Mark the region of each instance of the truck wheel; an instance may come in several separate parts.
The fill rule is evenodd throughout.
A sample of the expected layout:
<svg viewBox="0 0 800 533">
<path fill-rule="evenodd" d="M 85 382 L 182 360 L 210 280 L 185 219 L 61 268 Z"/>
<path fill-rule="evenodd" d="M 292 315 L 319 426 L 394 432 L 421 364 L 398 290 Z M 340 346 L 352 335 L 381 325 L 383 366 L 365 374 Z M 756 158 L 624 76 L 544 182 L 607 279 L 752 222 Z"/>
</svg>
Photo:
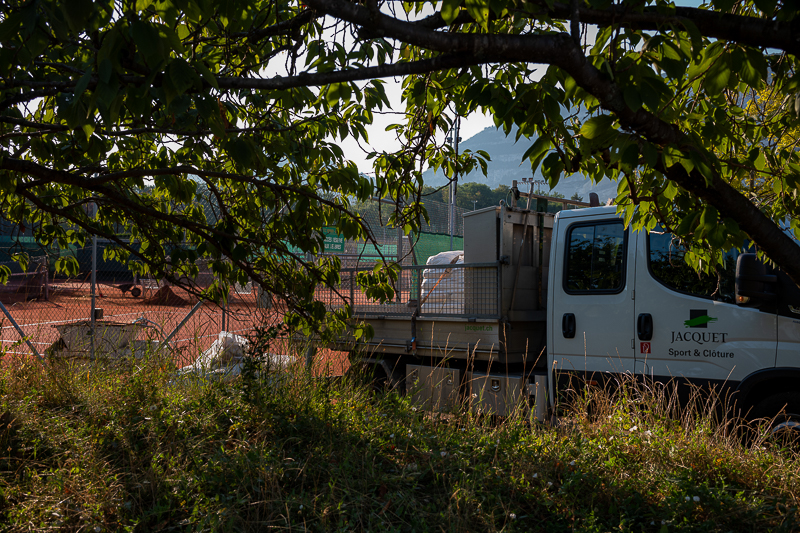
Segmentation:
<svg viewBox="0 0 800 533">
<path fill-rule="evenodd" d="M 379 365 L 368 363 L 358 363 L 350 366 L 346 374 L 357 381 L 368 385 L 373 391 L 378 392 L 383 391 L 387 385 L 388 379 L 384 371 Z"/>
<path fill-rule="evenodd" d="M 800 393 L 794 392 L 783 392 L 768 397 L 757 403 L 751 412 L 750 419 L 754 421 L 760 419 L 770 422 L 770 435 L 778 439 L 796 442 L 800 442 Z"/>
</svg>

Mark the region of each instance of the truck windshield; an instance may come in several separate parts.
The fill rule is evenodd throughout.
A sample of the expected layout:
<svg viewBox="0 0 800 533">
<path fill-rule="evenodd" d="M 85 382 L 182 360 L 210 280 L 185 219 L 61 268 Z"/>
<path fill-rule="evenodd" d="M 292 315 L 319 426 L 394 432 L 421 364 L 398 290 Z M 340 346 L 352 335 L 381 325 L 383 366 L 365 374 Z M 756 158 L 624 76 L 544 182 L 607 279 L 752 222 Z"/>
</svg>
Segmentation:
<svg viewBox="0 0 800 533">
<path fill-rule="evenodd" d="M 677 237 L 657 227 L 649 233 L 649 269 L 654 278 L 672 290 L 698 297 L 729 303 L 735 303 L 734 293 L 736 261 L 739 253 L 735 248 L 727 252 L 724 259 L 724 266 L 720 267 L 716 273 L 699 273 L 685 262 L 686 248 Z"/>
</svg>

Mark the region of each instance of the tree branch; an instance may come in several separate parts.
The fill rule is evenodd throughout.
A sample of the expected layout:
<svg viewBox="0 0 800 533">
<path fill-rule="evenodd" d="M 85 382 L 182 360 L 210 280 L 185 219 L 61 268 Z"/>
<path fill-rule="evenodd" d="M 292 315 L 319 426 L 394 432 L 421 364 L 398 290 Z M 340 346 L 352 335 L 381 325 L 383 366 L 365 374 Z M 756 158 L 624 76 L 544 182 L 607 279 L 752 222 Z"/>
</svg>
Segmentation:
<svg viewBox="0 0 800 533">
<path fill-rule="evenodd" d="M 274 24 L 260 29 L 247 32 L 240 32 L 232 34 L 231 37 L 238 39 L 246 38 L 250 41 L 257 41 L 269 37 L 291 33 L 298 30 L 303 26 L 322 16 L 312 10 L 306 9 L 291 19 Z"/>
<path fill-rule="evenodd" d="M 580 8 L 580 22 L 602 26 L 615 25 L 632 29 L 656 31 L 664 30 L 672 26 L 681 31 L 693 26 L 702 34 L 708 37 L 747 45 L 759 48 L 763 47 L 780 49 L 794 55 L 800 55 L 800 40 L 793 28 L 793 23 L 740 15 L 722 13 L 690 7 L 677 7 L 667 12 L 661 7 L 642 7 L 632 6 L 630 1 L 600 9 L 592 9 L 583 4 Z M 532 12 L 516 11 L 515 15 L 532 18 L 546 17 L 571 21 L 573 17 L 572 4 L 558 2 L 549 7 L 546 2 L 534 0 L 526 2 L 539 8 Z M 442 18 L 441 13 L 437 12 L 413 24 L 433 30 L 449 27 Z M 457 25 L 476 22 L 464 9 L 452 24 Z"/>
<path fill-rule="evenodd" d="M 219 87 L 224 89 L 280 90 L 292 88 L 314 86 L 321 86 L 329 84 L 425 73 L 437 70 L 457 68 L 479 64 L 475 58 L 467 55 L 455 54 L 449 54 L 412 62 L 396 63 L 372 67 L 317 73 L 304 73 L 293 76 L 279 76 L 267 79 L 263 79 L 228 77 L 218 79 Z"/>
<path fill-rule="evenodd" d="M 626 129 L 633 131 L 655 144 L 680 146 L 683 150 L 697 151 L 692 142 L 679 128 L 664 121 L 642 108 L 635 112 L 626 105 L 621 89 L 591 64 L 569 35 L 535 36 L 505 36 L 477 34 L 458 34 L 437 32 L 381 14 L 377 17 L 372 16 L 366 8 L 339 0 L 306 0 L 310 5 L 333 16 L 358 25 L 371 24 L 371 30 L 381 32 L 386 36 L 436 51 L 453 53 L 459 51 L 485 62 L 502 61 L 540 62 L 558 66 L 571 75 L 582 88 L 596 97 L 604 108 L 614 113 Z M 705 177 L 696 170 L 689 174 L 678 164 L 664 170 L 667 177 L 716 208 L 723 215 L 737 220 L 744 231 L 777 263 L 785 265 L 800 265 L 800 247 L 750 201 L 715 174 L 710 185 L 706 184 Z M 800 287 L 800 271 L 787 273 Z M 589 21 L 583 18 L 585 13 L 581 11 L 582 21 Z"/>
</svg>

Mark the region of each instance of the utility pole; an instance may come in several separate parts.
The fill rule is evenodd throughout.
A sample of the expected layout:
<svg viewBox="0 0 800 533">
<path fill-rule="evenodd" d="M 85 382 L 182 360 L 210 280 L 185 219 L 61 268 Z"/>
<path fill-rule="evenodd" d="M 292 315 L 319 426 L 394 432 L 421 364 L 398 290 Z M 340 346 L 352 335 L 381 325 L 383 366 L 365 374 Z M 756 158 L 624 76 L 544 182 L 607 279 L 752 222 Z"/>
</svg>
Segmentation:
<svg viewBox="0 0 800 533">
<path fill-rule="evenodd" d="M 456 165 L 453 179 L 450 183 L 450 215 L 449 219 L 450 233 L 450 250 L 453 251 L 453 240 L 455 228 L 455 208 L 457 189 L 458 178 L 457 161 L 459 150 L 459 145 L 460 139 L 459 135 L 460 125 L 460 116 L 457 115 L 455 119 L 451 133 L 448 140 L 452 142 L 456 158 Z"/>
</svg>

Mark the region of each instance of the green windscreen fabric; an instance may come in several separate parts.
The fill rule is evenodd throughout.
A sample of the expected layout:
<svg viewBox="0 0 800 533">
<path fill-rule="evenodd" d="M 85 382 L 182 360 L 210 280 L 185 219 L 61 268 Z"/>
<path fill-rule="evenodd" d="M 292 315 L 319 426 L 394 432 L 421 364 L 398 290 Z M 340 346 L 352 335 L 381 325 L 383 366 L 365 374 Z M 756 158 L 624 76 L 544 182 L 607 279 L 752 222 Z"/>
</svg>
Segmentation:
<svg viewBox="0 0 800 533">
<path fill-rule="evenodd" d="M 382 255 L 387 258 L 394 258 L 397 254 L 397 245 L 387 244 L 378 244 L 377 246 L 371 243 L 364 243 L 359 245 L 358 243 L 356 253 L 357 253 L 365 257 L 378 257 Z"/>
<path fill-rule="evenodd" d="M 416 265 L 425 265 L 430 257 L 442 252 L 451 250 L 450 243 L 450 234 L 420 233 L 415 233 L 413 238 L 414 242 L 414 257 Z M 452 249 L 455 250 L 464 250 L 463 237 L 454 235 Z"/>
</svg>

